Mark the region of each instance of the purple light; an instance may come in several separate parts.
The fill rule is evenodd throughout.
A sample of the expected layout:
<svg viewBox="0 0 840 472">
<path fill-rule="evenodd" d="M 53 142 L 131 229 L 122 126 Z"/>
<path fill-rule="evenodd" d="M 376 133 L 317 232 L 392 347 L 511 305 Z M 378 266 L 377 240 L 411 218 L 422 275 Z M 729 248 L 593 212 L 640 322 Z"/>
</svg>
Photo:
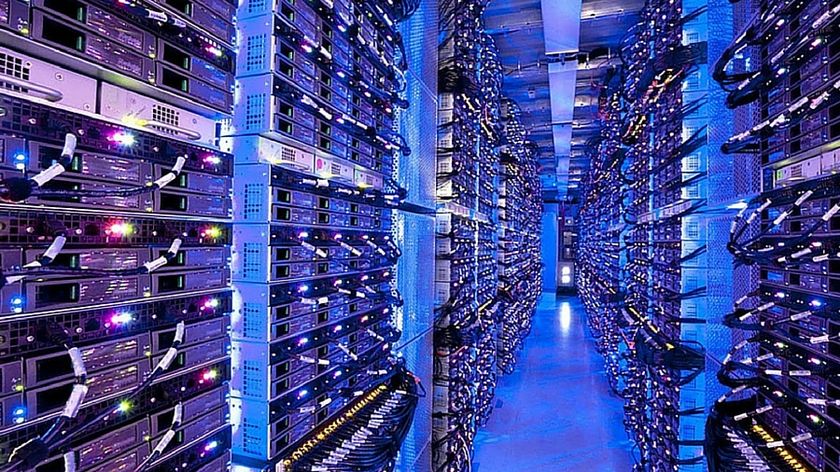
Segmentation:
<svg viewBox="0 0 840 472">
<path fill-rule="evenodd" d="M 128 323 L 133 320 L 132 313 L 123 312 L 114 315 L 110 318 L 110 322 L 115 325 L 120 325 Z"/>
</svg>

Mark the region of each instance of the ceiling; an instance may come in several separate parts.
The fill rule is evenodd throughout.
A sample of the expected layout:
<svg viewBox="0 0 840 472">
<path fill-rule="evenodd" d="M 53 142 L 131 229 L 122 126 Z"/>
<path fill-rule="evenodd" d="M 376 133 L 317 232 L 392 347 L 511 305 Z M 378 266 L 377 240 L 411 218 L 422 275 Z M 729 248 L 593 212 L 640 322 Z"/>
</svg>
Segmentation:
<svg viewBox="0 0 840 472">
<path fill-rule="evenodd" d="M 522 109 L 524 126 L 530 130 L 530 139 L 539 145 L 541 152 L 540 160 L 543 177 L 544 197 L 545 201 L 558 201 L 557 179 L 567 179 L 561 185 L 568 184 L 568 191 L 559 197 L 570 204 L 579 200 L 578 185 L 589 165 L 583 146 L 591 136 L 598 134 L 597 116 L 600 85 L 610 67 L 619 62 L 615 50 L 628 30 L 639 20 L 638 14 L 644 5 L 644 0 L 582 0 L 579 53 L 550 57 L 545 54 L 544 29 L 553 27 L 542 23 L 541 0 L 491 0 L 484 17 L 487 30 L 494 38 L 507 71 L 503 92 L 518 103 Z M 557 164 L 560 157 L 555 155 L 553 128 L 559 124 L 552 123 L 548 68 L 548 62 L 571 61 L 578 60 L 578 66 L 569 171 L 558 173 Z"/>
</svg>

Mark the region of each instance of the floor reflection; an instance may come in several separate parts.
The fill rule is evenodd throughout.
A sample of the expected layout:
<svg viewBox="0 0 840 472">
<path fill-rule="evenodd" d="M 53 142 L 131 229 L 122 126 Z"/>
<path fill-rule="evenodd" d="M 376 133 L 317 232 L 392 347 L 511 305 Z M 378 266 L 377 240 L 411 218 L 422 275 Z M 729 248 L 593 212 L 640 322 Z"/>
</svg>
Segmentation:
<svg viewBox="0 0 840 472">
<path fill-rule="evenodd" d="M 602 363 L 586 330 L 582 306 L 577 298 L 548 295 L 541 300 L 534 322 L 534 328 L 519 359 L 516 372 L 501 379 L 497 392 L 497 406 L 488 424 L 477 436 L 473 472 L 547 472 L 577 470 L 588 472 L 629 472 L 632 468 L 630 445 L 622 425 L 622 402 L 609 394 Z"/>
</svg>

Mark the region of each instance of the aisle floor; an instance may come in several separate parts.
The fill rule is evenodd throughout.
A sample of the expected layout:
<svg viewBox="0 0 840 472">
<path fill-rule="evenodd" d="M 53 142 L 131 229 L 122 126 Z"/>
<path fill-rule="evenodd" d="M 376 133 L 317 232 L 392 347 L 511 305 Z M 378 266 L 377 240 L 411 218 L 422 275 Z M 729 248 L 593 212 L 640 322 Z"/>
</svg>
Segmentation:
<svg viewBox="0 0 840 472">
<path fill-rule="evenodd" d="M 477 435 L 473 472 L 551 472 L 576 470 L 586 472 L 628 472 L 632 470 L 631 446 L 622 424 L 622 401 L 611 395 L 603 370 L 603 363 L 586 328 L 582 305 L 577 298 L 546 294 L 540 301 L 534 321 L 533 329 L 521 353 L 514 373 L 501 379 L 496 392 L 496 406 L 488 424 Z"/>
</svg>

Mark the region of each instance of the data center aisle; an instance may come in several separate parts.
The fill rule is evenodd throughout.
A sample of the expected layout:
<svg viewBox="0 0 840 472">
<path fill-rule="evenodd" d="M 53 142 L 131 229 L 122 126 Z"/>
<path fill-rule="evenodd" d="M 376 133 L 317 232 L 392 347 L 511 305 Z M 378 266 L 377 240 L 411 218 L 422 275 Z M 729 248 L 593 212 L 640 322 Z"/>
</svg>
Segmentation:
<svg viewBox="0 0 840 472">
<path fill-rule="evenodd" d="M 623 429 L 622 401 L 610 395 L 603 369 L 603 364 L 586 327 L 582 304 L 576 297 L 544 295 L 538 306 L 532 331 L 519 358 L 515 373 L 501 378 L 496 392 L 497 404 L 488 424 L 477 436 L 473 472 L 548 472 L 577 470 L 585 472 L 627 472 L 632 470 L 631 446 Z"/>
</svg>

